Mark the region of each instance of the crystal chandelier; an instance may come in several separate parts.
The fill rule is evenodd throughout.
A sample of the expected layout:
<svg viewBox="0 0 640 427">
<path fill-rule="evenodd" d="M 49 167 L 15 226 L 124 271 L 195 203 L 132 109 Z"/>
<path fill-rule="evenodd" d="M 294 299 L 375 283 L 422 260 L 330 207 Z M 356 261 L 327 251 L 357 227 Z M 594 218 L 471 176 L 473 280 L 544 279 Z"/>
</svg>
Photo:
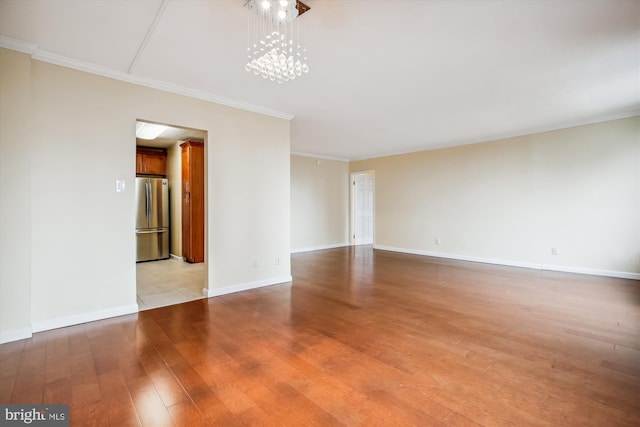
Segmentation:
<svg viewBox="0 0 640 427">
<path fill-rule="evenodd" d="M 309 69 L 307 62 L 306 49 L 301 46 L 300 20 L 296 19 L 311 8 L 299 1 L 293 0 L 250 0 L 245 4 L 250 11 L 248 30 L 248 45 L 247 49 L 248 61 L 245 67 L 247 71 L 279 83 L 286 82 L 307 73 Z"/>
</svg>

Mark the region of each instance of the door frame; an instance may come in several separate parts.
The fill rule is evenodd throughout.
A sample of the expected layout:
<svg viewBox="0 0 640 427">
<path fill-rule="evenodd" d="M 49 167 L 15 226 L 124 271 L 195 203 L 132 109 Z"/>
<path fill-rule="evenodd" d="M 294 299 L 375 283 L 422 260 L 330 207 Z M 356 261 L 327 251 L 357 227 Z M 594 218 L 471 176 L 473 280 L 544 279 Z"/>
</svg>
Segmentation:
<svg viewBox="0 0 640 427">
<path fill-rule="evenodd" d="M 349 241 L 351 246 L 355 246 L 355 233 L 356 211 L 356 206 L 357 200 L 355 190 L 355 177 L 358 175 L 371 175 L 373 182 L 373 216 L 372 220 L 373 224 L 373 228 L 372 232 L 373 236 L 373 244 L 375 247 L 375 218 L 376 206 L 375 187 L 376 183 L 375 174 L 375 170 L 362 170 L 364 171 L 351 172 L 349 177 L 350 199 L 350 224 Z"/>
<path fill-rule="evenodd" d="M 210 268 L 209 255 L 209 187 L 209 181 L 208 174 L 209 162 L 208 158 L 209 152 L 209 129 L 200 129 L 188 126 L 171 124 L 166 122 L 153 121 L 136 117 L 135 122 L 143 122 L 161 124 L 174 128 L 185 129 L 191 129 L 204 132 L 203 142 L 204 146 L 204 169 L 203 173 L 204 195 L 204 256 L 205 280 L 203 286 L 202 292 L 205 299 L 209 297 L 209 272 Z M 134 290 L 137 297 L 138 278 L 136 273 L 134 277 Z M 137 140 L 135 134 L 133 135 L 134 145 L 134 155 L 137 148 Z M 180 139 L 177 138 L 171 147 L 180 143 Z M 170 226 L 170 230 L 177 225 L 172 221 Z M 176 258 L 171 252 L 170 247 L 170 258 Z M 176 196 L 170 194 L 170 200 Z M 181 192 L 182 192 L 181 185 L 177 185 Z M 135 211 L 135 205 L 133 205 L 132 211 Z M 178 227 L 182 226 L 180 220 Z M 178 202 L 180 204 L 181 193 Z M 135 204 L 135 200 L 132 200 L 132 204 Z M 134 173 L 134 180 L 137 175 Z"/>
</svg>

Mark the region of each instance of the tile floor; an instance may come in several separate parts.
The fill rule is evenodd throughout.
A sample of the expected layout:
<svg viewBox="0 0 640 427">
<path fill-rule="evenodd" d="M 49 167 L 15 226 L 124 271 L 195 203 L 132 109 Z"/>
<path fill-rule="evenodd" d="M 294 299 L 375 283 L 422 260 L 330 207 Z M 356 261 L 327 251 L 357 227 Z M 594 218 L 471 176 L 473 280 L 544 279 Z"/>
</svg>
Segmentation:
<svg viewBox="0 0 640 427">
<path fill-rule="evenodd" d="M 204 263 L 190 264 L 183 261 L 171 258 L 171 259 L 138 263 L 136 264 L 137 274 L 137 302 L 141 311 L 153 308 L 176 304 L 197 299 L 204 298 L 203 290 L 206 286 L 206 267 Z"/>
</svg>

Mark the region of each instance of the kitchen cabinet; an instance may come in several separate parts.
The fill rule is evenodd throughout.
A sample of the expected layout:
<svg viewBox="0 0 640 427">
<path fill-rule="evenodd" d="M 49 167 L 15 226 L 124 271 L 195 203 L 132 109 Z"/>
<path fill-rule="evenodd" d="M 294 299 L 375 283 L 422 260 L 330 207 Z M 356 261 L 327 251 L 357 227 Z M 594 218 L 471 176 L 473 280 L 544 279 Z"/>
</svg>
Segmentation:
<svg viewBox="0 0 640 427">
<path fill-rule="evenodd" d="M 191 263 L 197 263 L 204 262 L 204 143 L 195 141 L 186 141 L 180 145 L 181 149 L 182 171 L 182 253 L 184 261 Z"/>
<path fill-rule="evenodd" d="M 136 175 L 153 175 L 165 177 L 166 175 L 166 169 L 167 155 L 166 150 L 162 149 L 142 148 L 138 148 L 136 151 Z"/>
</svg>

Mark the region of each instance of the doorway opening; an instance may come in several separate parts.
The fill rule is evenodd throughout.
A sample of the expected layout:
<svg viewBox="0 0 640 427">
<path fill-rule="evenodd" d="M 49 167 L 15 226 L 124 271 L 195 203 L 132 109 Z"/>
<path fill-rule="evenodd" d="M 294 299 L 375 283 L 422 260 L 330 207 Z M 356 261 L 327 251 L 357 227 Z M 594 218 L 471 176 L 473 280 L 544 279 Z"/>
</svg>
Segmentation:
<svg viewBox="0 0 640 427">
<path fill-rule="evenodd" d="M 375 218 L 375 171 L 358 172 L 351 173 L 351 231 L 351 241 L 352 245 L 366 245 L 374 243 Z"/>
<path fill-rule="evenodd" d="M 206 297 L 208 291 L 206 254 L 208 250 L 205 236 L 207 196 L 206 179 L 206 151 L 207 131 L 184 127 L 138 120 L 136 126 L 136 291 L 139 311 L 180 303 Z M 151 129 L 158 135 L 143 134 Z M 194 247 L 199 256 L 193 258 Z M 192 205 L 197 208 L 190 211 Z M 166 194 L 162 194 L 163 186 Z"/>
</svg>

